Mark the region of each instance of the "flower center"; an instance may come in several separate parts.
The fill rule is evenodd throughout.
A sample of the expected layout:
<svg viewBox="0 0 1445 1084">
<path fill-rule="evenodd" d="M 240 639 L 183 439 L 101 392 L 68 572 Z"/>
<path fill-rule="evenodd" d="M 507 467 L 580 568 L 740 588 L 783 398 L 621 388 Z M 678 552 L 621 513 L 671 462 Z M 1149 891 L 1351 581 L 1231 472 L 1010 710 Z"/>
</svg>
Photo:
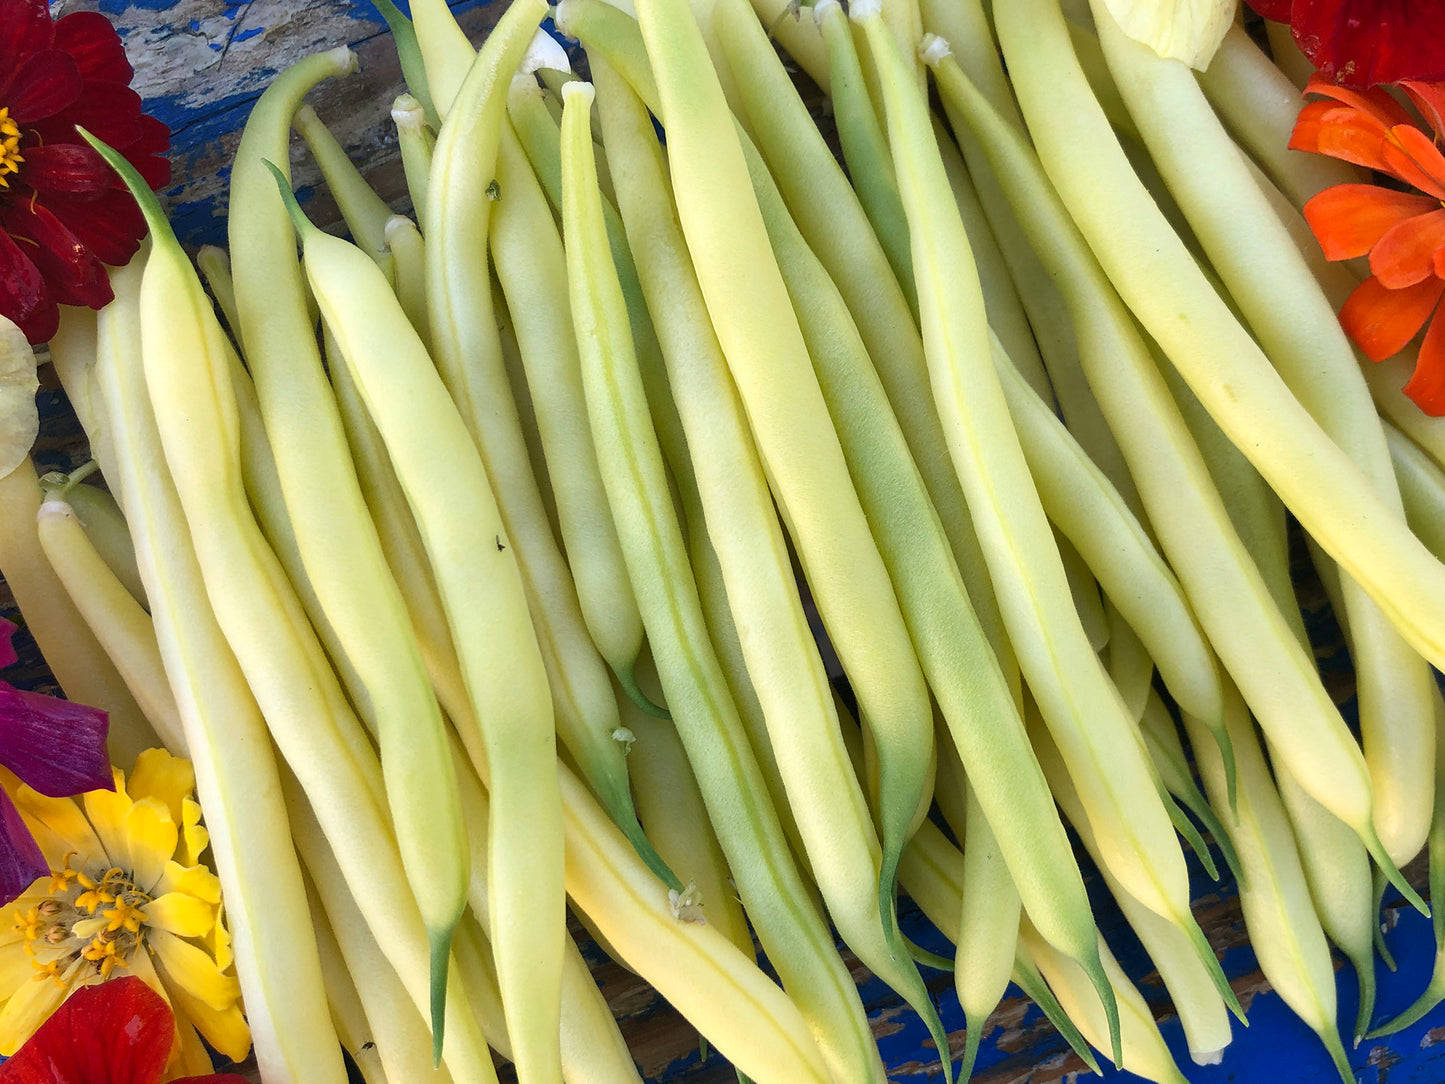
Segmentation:
<svg viewBox="0 0 1445 1084">
<path fill-rule="evenodd" d="M 9 188 L 9 175 L 17 173 L 24 159 L 19 150 L 21 134 L 20 128 L 9 115 L 8 108 L 0 106 L 0 189 Z"/>
<path fill-rule="evenodd" d="M 131 875 L 117 867 L 91 873 L 71 868 L 69 854 L 62 869 L 52 873 L 48 897 L 16 919 L 15 930 L 25 938 L 25 951 L 31 956 L 36 980 L 51 978 L 64 985 L 79 967 L 91 965 L 103 981 L 118 966 L 127 966 L 137 947 L 143 942 L 146 919 L 144 908 L 153 898 L 136 887 Z"/>
</svg>

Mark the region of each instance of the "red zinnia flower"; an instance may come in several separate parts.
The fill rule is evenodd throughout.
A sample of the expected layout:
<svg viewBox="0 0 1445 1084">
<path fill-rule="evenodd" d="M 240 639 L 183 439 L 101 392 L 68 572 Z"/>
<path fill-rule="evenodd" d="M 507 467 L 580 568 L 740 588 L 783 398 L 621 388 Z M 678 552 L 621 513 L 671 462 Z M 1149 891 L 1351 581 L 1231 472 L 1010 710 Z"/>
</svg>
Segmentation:
<svg viewBox="0 0 1445 1084">
<path fill-rule="evenodd" d="M 1362 87 L 1410 80 L 1433 81 L 1445 79 L 1445 5 L 1438 0 L 1248 0 L 1252 7 L 1265 18 L 1290 24 L 1293 37 L 1306 57 L 1326 76 L 1341 84 Z"/>
<path fill-rule="evenodd" d="M 170 169 L 162 155 L 170 146 L 167 126 L 141 112 L 141 99 L 129 86 L 133 73 L 117 33 L 103 14 L 77 11 L 53 22 L 46 0 L 0 0 L 0 312 L 20 326 L 32 344 L 47 341 L 57 329 L 59 303 L 99 308 L 113 298 L 104 265 L 124 265 L 134 253 L 146 228 L 135 202 L 101 158 L 74 131 L 78 123 L 121 152 L 154 187 L 169 183 Z"/>
<path fill-rule="evenodd" d="M 1311 80 L 1306 92 L 1327 96 L 1326 100 L 1309 102 L 1300 113 L 1289 147 L 1330 155 L 1393 177 L 1415 191 L 1369 184 L 1344 184 L 1325 189 L 1305 204 L 1304 213 L 1328 260 L 1344 260 L 1368 255 L 1372 274 L 1346 300 L 1339 317 L 1348 335 L 1372 361 L 1381 361 L 1404 349 L 1428 323 L 1415 369 L 1403 391 L 1429 415 L 1445 415 L 1445 272 L 1445 159 L 1431 135 L 1383 88 L 1358 91 L 1341 88 L 1319 74 Z M 1404 82 L 1401 86 L 1436 132 L 1445 129 L 1445 83 Z"/>
<path fill-rule="evenodd" d="M 172 1013 L 165 1000 L 138 977 L 129 976 L 76 991 L 1 1068 L 0 1084 L 159 1084 L 169 1058 L 175 1030 Z M 172 1084 L 247 1084 L 246 1079 L 229 1073 L 179 1079 Z"/>
</svg>

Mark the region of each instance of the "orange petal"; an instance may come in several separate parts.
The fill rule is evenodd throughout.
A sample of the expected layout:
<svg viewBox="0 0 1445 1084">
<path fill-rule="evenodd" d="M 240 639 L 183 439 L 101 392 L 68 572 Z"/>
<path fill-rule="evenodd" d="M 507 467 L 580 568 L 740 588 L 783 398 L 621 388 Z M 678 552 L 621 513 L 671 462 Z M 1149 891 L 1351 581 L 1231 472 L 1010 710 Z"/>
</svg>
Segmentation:
<svg viewBox="0 0 1445 1084">
<path fill-rule="evenodd" d="M 1401 81 L 1399 85 L 1404 89 L 1431 128 L 1438 133 L 1445 132 L 1445 83 L 1431 83 L 1415 81 Z"/>
<path fill-rule="evenodd" d="M 1328 155 L 1374 170 L 1385 171 L 1387 167 L 1383 149 L 1389 129 L 1359 111 L 1328 102 L 1318 101 L 1306 104 L 1299 114 L 1288 145 L 1292 149 Z"/>
<path fill-rule="evenodd" d="M 1416 365 L 1411 377 L 1402 390 L 1428 415 L 1434 417 L 1445 416 L 1445 318 L 1441 317 L 1445 310 L 1438 310 L 1420 348 Z"/>
<path fill-rule="evenodd" d="M 1428 214 L 1439 207 L 1439 202 L 1426 196 L 1363 184 L 1342 184 L 1325 189 L 1310 199 L 1303 207 L 1304 215 L 1329 261 L 1351 259 L 1367 254 L 1392 226 L 1413 217 Z"/>
<path fill-rule="evenodd" d="M 1445 208 L 1397 223 L 1388 229 L 1370 252 L 1370 268 L 1384 287 L 1395 290 L 1414 285 L 1434 275 L 1435 254 L 1445 243 Z"/>
<path fill-rule="evenodd" d="M 1372 361 L 1381 361 L 1403 349 L 1423 326 L 1445 291 L 1445 280 L 1433 276 L 1414 286 L 1398 290 L 1388 290 L 1373 275 L 1354 290 L 1341 309 L 1340 320 L 1347 334 Z"/>
<path fill-rule="evenodd" d="M 1392 128 L 1382 148 L 1388 171 L 1406 182 L 1438 199 L 1445 200 L 1445 158 L 1427 135 L 1414 125 L 1401 125 Z"/>
<path fill-rule="evenodd" d="M 1342 86 L 1317 71 L 1309 80 L 1304 91 L 1305 95 L 1320 95 L 1337 101 L 1368 116 L 1385 128 L 1412 121 L 1405 109 L 1381 87 L 1373 87 L 1363 90 Z"/>
</svg>

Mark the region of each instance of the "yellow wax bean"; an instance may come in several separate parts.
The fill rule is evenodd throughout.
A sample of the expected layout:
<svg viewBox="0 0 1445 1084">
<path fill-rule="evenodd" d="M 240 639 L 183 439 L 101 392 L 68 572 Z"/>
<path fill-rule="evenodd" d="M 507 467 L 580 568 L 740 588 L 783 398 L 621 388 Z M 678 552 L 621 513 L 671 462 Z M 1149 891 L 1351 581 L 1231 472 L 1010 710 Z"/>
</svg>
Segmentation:
<svg viewBox="0 0 1445 1084">
<path fill-rule="evenodd" d="M 303 59 L 274 81 L 252 109 L 236 154 L 230 194 L 230 254 L 247 360 L 301 562 L 319 608 L 312 621 L 331 630 L 331 648 L 352 703 L 379 743 L 388 805 L 408 876 L 425 920 L 437 968 L 445 968 L 450 936 L 464 906 L 467 847 L 441 718 L 402 596 L 392 576 L 360 490 L 335 401 L 327 380 L 307 306 L 305 281 L 295 256 L 296 240 L 265 160 L 287 162 L 291 123 L 303 94 L 322 78 L 348 72 L 356 61 L 344 50 Z M 301 126 L 308 130 L 337 193 L 372 254 L 383 250 L 385 205 L 365 183 L 327 132 L 316 132 L 302 114 Z M 440 1043 L 444 969 L 433 976 L 434 1028 Z"/>
<path fill-rule="evenodd" d="M 607 246 L 587 121 L 592 85 L 577 82 L 566 89 L 562 140 L 564 217 L 568 238 L 568 283 L 590 419 L 608 495 L 648 630 L 660 678 L 705 803 L 760 941 L 790 992 L 805 1007 L 822 1051 L 851 1080 L 876 1072 L 876 1053 L 864 1061 L 841 1046 L 856 1027 L 857 1000 L 826 930 L 796 872 L 721 671 L 707 641 L 706 628 L 675 515 L 632 344 L 625 304 Z"/>
<path fill-rule="evenodd" d="M 387 219 L 384 229 L 385 245 L 392 255 L 395 267 L 395 287 L 398 299 L 422 342 L 430 348 L 430 328 L 425 289 L 425 243 L 415 222 L 403 215 L 392 215 Z"/>
<path fill-rule="evenodd" d="M 386 248 L 385 228 L 392 211 L 360 173 L 330 130 L 309 105 L 303 104 L 291 118 L 292 126 L 304 139 L 322 173 L 323 178 L 355 242 L 374 258 L 378 258 Z"/>
<path fill-rule="evenodd" d="M 235 341 L 238 350 L 245 353 L 240 336 L 240 325 L 230 267 L 229 256 L 225 249 L 215 245 L 204 245 L 196 253 L 196 262 L 208 289 L 219 307 L 227 330 Z"/>
<path fill-rule="evenodd" d="M 185 741 L 174 697 L 167 684 L 153 626 L 148 614 L 110 570 L 86 535 L 74 511 L 59 493 L 48 493 L 37 512 L 37 528 L 41 548 L 75 604 L 120 673 L 157 735 L 173 755 L 184 756 Z"/>
<path fill-rule="evenodd" d="M 547 675 L 527 607 L 521 579 L 482 461 L 426 352 L 381 272 L 357 248 L 311 227 L 291 198 L 287 202 L 302 238 L 307 276 L 340 352 L 383 439 L 426 546 L 491 771 L 493 814 L 488 832 L 489 908 L 497 927 L 508 932 L 494 948 L 520 1078 L 523 1082 L 560 1080 L 557 1021 L 564 927 L 560 801 L 555 782 L 555 731 Z M 449 485 L 436 486 L 433 465 L 439 457 L 449 465 Z"/>
<path fill-rule="evenodd" d="M 135 552 L 127 523 L 115 496 L 108 490 L 78 482 L 79 474 L 73 471 L 62 491 L 66 502 L 75 512 L 86 535 L 108 567 L 131 595 L 143 607 L 147 606 L 146 594 L 137 568 Z"/>
<path fill-rule="evenodd" d="M 143 371 L 139 294 L 144 258 L 138 255 L 128 267 L 110 273 L 116 300 L 98 317 L 97 393 L 115 444 L 119 474 L 112 480 L 128 506 L 139 570 L 147 587 L 155 633 L 178 709 L 223 893 L 236 965 L 259 1070 L 278 1084 L 343 1084 L 347 1077 L 335 1043 L 328 1041 L 329 1021 L 319 953 L 307 921 L 307 896 L 281 796 L 276 758 L 266 724 L 212 609 L 181 503 L 166 463 Z"/>
<path fill-rule="evenodd" d="M 819 608 L 842 654 L 879 749 L 883 868 L 891 874 L 919 804 L 927 763 L 919 764 L 917 735 L 931 728 L 926 693 L 891 584 L 861 509 L 753 196 L 741 147 L 696 21 L 680 0 L 644 0 L 638 18 L 661 96 L 678 216 L 718 340 Z M 860 809 L 846 780 L 825 783 L 821 775 L 808 781 L 809 805 L 837 804 L 824 840 L 813 834 L 809 843 L 815 876 L 845 939 L 869 966 L 897 986 L 921 990 L 916 971 L 900 951 L 896 925 L 858 895 L 862 880 L 875 865 L 872 825 L 841 820 Z M 799 822 L 806 839 L 811 827 Z"/>
<path fill-rule="evenodd" d="M 427 200 L 431 163 L 436 137 L 435 133 L 427 126 L 422 103 L 410 94 L 403 94 L 393 101 L 391 115 L 396 128 L 407 186 L 417 220 L 422 223 L 427 220 Z"/>
</svg>

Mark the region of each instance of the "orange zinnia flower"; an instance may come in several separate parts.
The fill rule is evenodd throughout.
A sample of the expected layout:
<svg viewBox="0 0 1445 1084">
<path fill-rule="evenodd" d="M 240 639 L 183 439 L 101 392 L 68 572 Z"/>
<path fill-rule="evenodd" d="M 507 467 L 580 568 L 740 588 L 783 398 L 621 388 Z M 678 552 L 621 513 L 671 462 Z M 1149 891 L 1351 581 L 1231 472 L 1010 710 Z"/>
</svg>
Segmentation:
<svg viewBox="0 0 1445 1084">
<path fill-rule="evenodd" d="M 1403 390 L 1427 415 L 1445 415 L 1445 321 L 1441 301 L 1445 294 L 1445 160 L 1433 136 L 1385 89 L 1350 90 L 1316 75 L 1305 89 L 1326 99 L 1309 102 L 1302 110 L 1290 141 L 1291 148 L 1327 154 L 1395 178 L 1406 188 L 1367 184 L 1344 184 L 1325 189 L 1305 204 L 1304 213 L 1328 260 L 1344 260 L 1368 255 L 1371 274 L 1346 300 L 1339 317 L 1348 335 L 1372 361 L 1381 361 L 1401 351 L 1426 327 L 1415 370 Z M 1445 130 L 1445 83 L 1399 83 L 1434 132 Z"/>
</svg>

